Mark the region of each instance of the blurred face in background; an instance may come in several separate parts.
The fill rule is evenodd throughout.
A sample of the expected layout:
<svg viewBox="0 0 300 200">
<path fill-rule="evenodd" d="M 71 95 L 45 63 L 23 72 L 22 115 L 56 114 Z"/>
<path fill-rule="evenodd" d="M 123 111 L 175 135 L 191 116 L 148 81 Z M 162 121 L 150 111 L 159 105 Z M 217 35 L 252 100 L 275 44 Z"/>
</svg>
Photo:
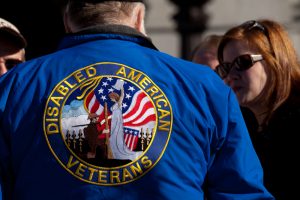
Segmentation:
<svg viewBox="0 0 300 200">
<path fill-rule="evenodd" d="M 12 41 L 2 37 L 0 37 L 0 76 L 2 75 L 12 68 L 16 65 L 25 61 L 25 50 L 23 49 L 21 49 Z"/>
<path fill-rule="evenodd" d="M 237 70 L 236 68 L 237 62 L 234 63 L 232 68 L 228 74 L 224 79 L 225 83 L 229 85 L 234 91 L 238 99 L 240 105 L 251 108 L 251 106 L 254 101 L 262 92 L 266 84 L 267 80 L 267 75 L 266 68 L 262 59 L 253 63 L 249 69 L 243 70 Z M 258 53 L 254 49 L 250 49 L 247 44 L 241 41 L 230 41 L 225 47 L 223 51 L 223 63 L 231 63 L 237 60 L 236 58 L 242 55 L 257 55 Z M 242 62 L 241 61 L 240 66 Z"/>
<path fill-rule="evenodd" d="M 211 69 L 215 70 L 215 69 L 219 63 L 218 59 L 216 55 L 217 55 L 217 50 L 216 48 L 212 49 L 214 48 L 210 49 L 207 49 L 205 52 L 204 50 L 196 52 L 193 57 L 192 60 L 193 62 L 209 66 Z"/>
</svg>

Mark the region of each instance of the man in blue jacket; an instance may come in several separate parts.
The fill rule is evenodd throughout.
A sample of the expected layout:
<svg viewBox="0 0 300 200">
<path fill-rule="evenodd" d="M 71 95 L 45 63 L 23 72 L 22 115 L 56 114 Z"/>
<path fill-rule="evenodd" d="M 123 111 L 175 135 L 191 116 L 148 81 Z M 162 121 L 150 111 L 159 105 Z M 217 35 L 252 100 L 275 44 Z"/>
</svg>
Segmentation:
<svg viewBox="0 0 300 200">
<path fill-rule="evenodd" d="M 0 79 L 0 162 L 1 184 L 4 199 L 40 200 L 87 199 L 168 199 L 257 200 L 274 199 L 262 184 L 262 169 L 253 148 L 234 94 L 212 70 L 171 56 L 158 51 L 146 35 L 144 27 L 145 6 L 141 0 L 104 1 L 98 0 L 69 0 L 64 13 L 64 21 L 67 33 L 57 52 L 29 61 L 14 68 Z"/>
</svg>

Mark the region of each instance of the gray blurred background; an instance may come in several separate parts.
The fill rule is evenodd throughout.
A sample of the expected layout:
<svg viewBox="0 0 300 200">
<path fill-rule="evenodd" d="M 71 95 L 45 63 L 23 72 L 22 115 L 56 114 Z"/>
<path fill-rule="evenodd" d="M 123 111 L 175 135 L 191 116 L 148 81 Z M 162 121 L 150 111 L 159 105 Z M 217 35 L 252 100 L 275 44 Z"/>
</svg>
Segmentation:
<svg viewBox="0 0 300 200">
<path fill-rule="evenodd" d="M 146 22 L 146 26 L 148 30 L 148 34 L 159 49 L 177 57 L 181 57 L 188 58 L 190 52 L 204 35 L 213 33 L 218 34 L 223 34 L 226 30 L 247 20 L 254 19 L 268 18 L 279 22 L 284 25 L 292 39 L 297 50 L 300 52 L 300 0 L 209 0 L 205 1 L 197 0 L 148 0 L 148 14 Z M 181 28 L 177 26 L 183 26 L 173 17 L 186 10 L 189 12 L 189 19 L 187 16 L 184 22 L 195 28 L 187 27 Z M 184 2 L 187 2 L 188 9 L 183 7 Z M 184 28 L 190 33 L 184 33 Z M 203 25 L 203 30 L 198 26 Z M 181 43 L 185 41 L 185 45 Z M 187 37 L 184 39 L 181 37 Z M 196 23 L 201 23 L 200 25 Z"/>
</svg>

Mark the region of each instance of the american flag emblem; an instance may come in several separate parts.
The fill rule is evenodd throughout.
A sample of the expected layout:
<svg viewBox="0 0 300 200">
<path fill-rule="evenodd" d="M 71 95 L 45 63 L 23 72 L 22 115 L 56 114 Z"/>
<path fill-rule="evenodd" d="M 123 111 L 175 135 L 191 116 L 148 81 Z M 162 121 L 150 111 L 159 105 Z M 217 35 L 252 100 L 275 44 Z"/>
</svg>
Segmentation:
<svg viewBox="0 0 300 200">
<path fill-rule="evenodd" d="M 133 129 L 128 128 L 124 128 L 124 132 L 125 142 L 127 146 L 130 150 L 135 150 L 137 146 L 139 135 L 140 131 Z"/>
<path fill-rule="evenodd" d="M 99 116 L 98 121 L 99 123 L 97 128 L 101 133 L 105 128 L 105 117 L 104 106 L 106 102 L 107 106 L 108 123 L 111 127 L 111 107 L 115 104 L 109 97 L 109 93 L 116 93 L 120 95 L 120 91 L 119 84 L 121 80 L 123 84 L 124 92 L 124 97 L 122 103 L 122 108 L 124 139 L 127 146 L 130 150 L 135 150 L 137 146 L 138 138 L 140 132 L 147 129 L 151 130 L 155 127 L 156 121 L 155 109 L 153 104 L 150 99 L 143 90 L 139 89 L 136 85 L 130 82 L 122 80 L 118 78 L 110 77 L 102 77 L 95 88 L 90 92 L 89 92 L 84 101 L 85 110 L 89 113 L 94 113 Z M 101 137 L 105 137 L 103 133 Z"/>
<path fill-rule="evenodd" d="M 173 115 L 171 105 L 166 95 L 155 82 L 143 72 L 123 64 L 110 62 L 98 62 L 77 70 L 63 79 L 53 89 L 49 96 L 44 110 L 43 127 L 48 147 L 57 161 L 68 173 L 82 181 L 89 184 L 108 186 L 126 184 L 136 180 L 154 168 L 161 158 L 166 149 L 172 133 Z"/>
</svg>

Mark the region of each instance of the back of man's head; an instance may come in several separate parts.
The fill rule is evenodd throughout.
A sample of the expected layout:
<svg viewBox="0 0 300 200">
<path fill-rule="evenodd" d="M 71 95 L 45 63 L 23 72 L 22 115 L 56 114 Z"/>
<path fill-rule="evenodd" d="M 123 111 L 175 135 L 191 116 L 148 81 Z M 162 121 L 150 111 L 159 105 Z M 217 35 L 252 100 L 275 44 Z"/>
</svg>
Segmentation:
<svg viewBox="0 0 300 200">
<path fill-rule="evenodd" d="M 125 25 L 133 27 L 136 19 L 139 14 L 138 13 L 137 7 L 144 8 L 144 0 L 94 0 L 70 0 L 67 5 L 65 11 L 64 15 L 65 15 L 64 19 L 67 32 L 75 32 L 91 27 L 99 25 L 106 25 L 110 24 Z"/>
</svg>

